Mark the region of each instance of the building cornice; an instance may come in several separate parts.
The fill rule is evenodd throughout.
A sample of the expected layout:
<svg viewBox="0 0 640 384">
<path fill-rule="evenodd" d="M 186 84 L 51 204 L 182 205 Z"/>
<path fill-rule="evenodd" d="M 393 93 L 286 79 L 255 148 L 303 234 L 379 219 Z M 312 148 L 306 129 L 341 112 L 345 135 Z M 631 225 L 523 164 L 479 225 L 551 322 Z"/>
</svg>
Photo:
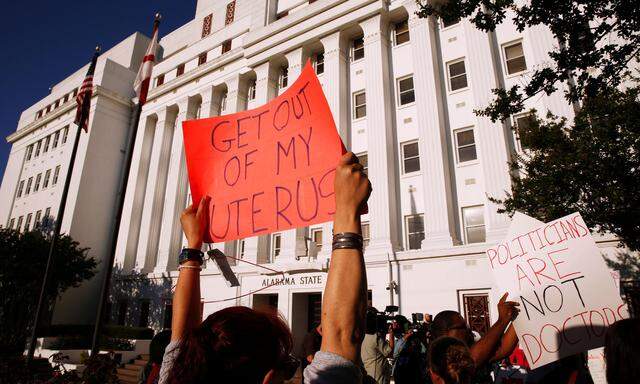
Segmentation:
<svg viewBox="0 0 640 384">
<path fill-rule="evenodd" d="M 246 37 L 244 41 L 245 57 L 249 59 L 306 33 L 314 30 L 323 29 L 322 34 L 334 32 L 332 30 L 323 30 L 334 21 L 340 17 L 362 11 L 366 7 L 370 8 L 371 13 L 386 9 L 387 0 L 340 0 L 338 1 L 319 1 L 298 12 L 293 13 L 264 27 L 251 32 Z M 345 26 L 336 24 L 335 31 Z"/>
<path fill-rule="evenodd" d="M 223 55 L 216 58 L 191 70 L 176 78 L 175 78 L 160 86 L 156 87 L 149 91 L 147 103 L 151 102 L 159 97 L 195 80 L 209 73 L 224 67 L 226 64 L 243 58 L 244 54 L 242 47 L 237 47 L 228 52 Z"/>
<path fill-rule="evenodd" d="M 76 107 L 75 99 L 71 98 L 70 100 L 63 104 L 57 109 L 41 118 L 30 123 L 5 138 L 8 143 L 12 143 L 23 138 L 33 132 L 52 121 L 64 115 Z M 127 107 L 131 107 L 134 105 L 132 101 L 118 94 L 99 85 L 94 86 L 92 98 L 96 98 L 101 96 L 105 98 Z"/>
</svg>

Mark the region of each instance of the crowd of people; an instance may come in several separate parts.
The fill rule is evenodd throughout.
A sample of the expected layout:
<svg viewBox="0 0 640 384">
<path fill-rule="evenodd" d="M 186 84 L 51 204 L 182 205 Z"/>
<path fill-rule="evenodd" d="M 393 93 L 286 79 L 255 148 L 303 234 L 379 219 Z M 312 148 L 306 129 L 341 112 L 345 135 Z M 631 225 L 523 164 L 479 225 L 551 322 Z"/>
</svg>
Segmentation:
<svg viewBox="0 0 640 384">
<path fill-rule="evenodd" d="M 170 339 L 161 362 L 156 358 L 150 369 L 159 384 L 196 383 L 284 383 L 292 378 L 302 364 L 303 382 L 312 384 L 373 383 L 396 383 L 469 384 L 495 382 L 493 372 L 496 365 L 509 358 L 522 361 L 523 355 L 517 353 L 518 339 L 511 323 L 519 314 L 518 304 L 507 300 L 508 294 L 504 294 L 498 304 L 498 319 L 482 337 L 475 336 L 465 319 L 456 311 L 443 311 L 432 317 L 426 314 L 422 320 L 410 322 L 402 316 L 384 317 L 374 308 L 367 308 L 366 272 L 363 258 L 360 214 L 372 191 L 370 182 L 356 156 L 349 152 L 342 159 L 336 170 L 334 183 L 336 206 L 334 222 L 333 248 L 323 300 L 321 322 L 305 337 L 301 359 L 294 357 L 292 334 L 285 321 L 276 313 L 241 307 L 229 307 L 213 313 L 201 322 L 200 305 L 200 272 L 204 254 L 200 252 L 207 221 L 208 197 L 189 207 L 182 213 L 181 222 L 189 246 L 179 256 L 179 276 L 173 299 L 173 318 Z M 626 384 L 636 382 L 640 376 L 640 323 L 637 318 L 620 321 L 608 328 L 605 349 L 608 384 Z M 540 382 L 563 384 L 591 383 L 583 356 L 577 355 L 559 361 Z"/>
</svg>

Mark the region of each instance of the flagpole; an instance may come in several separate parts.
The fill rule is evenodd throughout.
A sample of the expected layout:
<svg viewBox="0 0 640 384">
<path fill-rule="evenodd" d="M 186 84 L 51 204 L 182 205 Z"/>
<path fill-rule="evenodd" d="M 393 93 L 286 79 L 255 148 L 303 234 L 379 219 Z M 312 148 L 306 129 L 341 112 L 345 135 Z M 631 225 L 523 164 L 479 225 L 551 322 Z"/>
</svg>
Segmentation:
<svg viewBox="0 0 640 384">
<path fill-rule="evenodd" d="M 54 259 L 55 245 L 60 233 L 65 211 L 68 193 L 73 172 L 75 160 L 82 128 L 78 124 L 77 128 L 68 168 L 55 223 L 48 254 L 47 263 L 39 297 L 32 329 L 26 361 L 27 364 L 31 363 L 35 352 L 39 324 L 41 321 L 45 303 L 47 299 L 47 289 L 50 283 L 52 267 Z M 96 46 L 96 56 L 100 51 L 100 47 Z"/>
<path fill-rule="evenodd" d="M 99 353 L 99 338 L 104 318 L 104 309 L 108 300 L 109 287 L 113 269 L 120 225 L 125 199 L 130 171 L 140 119 L 143 103 L 139 100 L 134 112 L 132 130 L 128 142 L 122 177 L 120 184 L 120 190 L 117 199 L 118 199 L 114 224 L 110 247 L 109 259 L 106 265 L 106 271 L 103 276 L 100 299 L 96 316 L 90 356 L 93 356 Z M 161 18 L 160 14 L 156 12 L 154 23 L 154 35 L 159 25 Z"/>
</svg>

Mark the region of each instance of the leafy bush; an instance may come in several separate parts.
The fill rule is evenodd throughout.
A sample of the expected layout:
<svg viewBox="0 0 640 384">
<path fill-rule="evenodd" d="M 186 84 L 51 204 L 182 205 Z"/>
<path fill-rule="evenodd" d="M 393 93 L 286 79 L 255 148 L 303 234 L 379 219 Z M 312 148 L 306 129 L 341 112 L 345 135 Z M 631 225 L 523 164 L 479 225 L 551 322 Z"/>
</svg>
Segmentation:
<svg viewBox="0 0 640 384">
<path fill-rule="evenodd" d="M 45 233 L 37 231 L 23 233 L 3 227 L 0 231 L 0 342 L 2 355 L 20 355 L 24 350 L 26 340 L 30 332 L 46 267 L 51 238 Z M 87 256 L 88 248 L 81 248 L 78 242 L 66 235 L 62 235 L 56 240 L 54 261 L 51 267 L 51 280 L 47 290 L 47 299 L 45 311 L 50 311 L 56 299 L 68 288 L 77 287 L 84 281 L 95 275 L 96 262 L 94 258 Z"/>
</svg>

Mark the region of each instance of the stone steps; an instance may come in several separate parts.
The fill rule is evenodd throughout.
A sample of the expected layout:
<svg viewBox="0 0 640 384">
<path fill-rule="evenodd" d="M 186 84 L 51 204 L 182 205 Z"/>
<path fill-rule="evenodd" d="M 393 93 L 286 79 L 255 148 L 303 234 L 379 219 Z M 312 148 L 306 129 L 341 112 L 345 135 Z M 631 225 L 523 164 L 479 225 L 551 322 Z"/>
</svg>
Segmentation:
<svg viewBox="0 0 640 384">
<path fill-rule="evenodd" d="M 119 368 L 117 370 L 117 374 L 118 378 L 122 384 L 136 384 L 140 373 L 144 368 L 147 363 L 149 358 L 149 354 L 140 355 L 137 359 L 132 360 L 128 363 L 124 364 Z"/>
</svg>

